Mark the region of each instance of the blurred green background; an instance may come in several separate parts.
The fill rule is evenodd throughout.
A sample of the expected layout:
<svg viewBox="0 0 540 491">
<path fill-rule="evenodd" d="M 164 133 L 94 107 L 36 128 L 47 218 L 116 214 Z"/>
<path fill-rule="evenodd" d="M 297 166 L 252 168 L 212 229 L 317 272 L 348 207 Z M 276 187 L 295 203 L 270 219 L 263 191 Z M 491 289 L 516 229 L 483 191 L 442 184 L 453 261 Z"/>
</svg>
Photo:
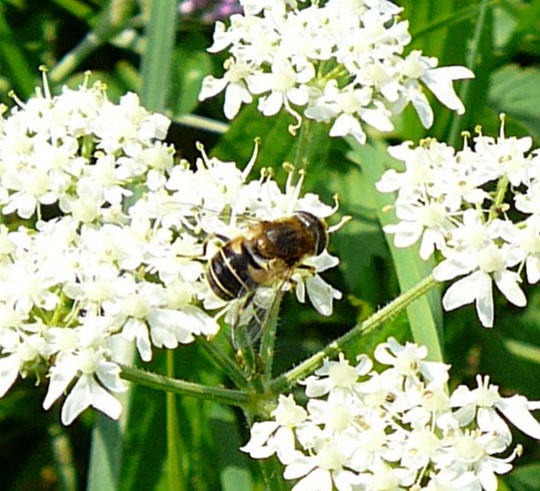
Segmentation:
<svg viewBox="0 0 540 491">
<path fill-rule="evenodd" d="M 434 100 L 435 126 L 426 132 L 410 108 L 397 120 L 396 129 L 391 135 L 371 135 L 368 147 L 352 149 L 345 140 L 329 139 L 325 125 L 318 126 L 305 191 L 313 190 L 329 203 L 334 193 L 340 193 L 340 213 L 351 215 L 354 219 L 333 238 L 330 250 L 341 258 L 340 268 L 324 277 L 346 294 L 331 318 L 322 318 L 311 308 L 294 308 L 296 300 L 287 295 L 282 305 L 275 370 L 278 374 L 317 350 L 399 294 L 401 288 L 414 283 L 430 269 L 413 251 L 396 251 L 388 245 L 381 231 L 381 199 L 373 189 L 373 182 L 391 163 L 384 146 L 429 135 L 460 146 L 460 131 L 482 125 L 485 134 L 498 134 L 500 112 L 507 113 L 507 134 L 530 135 L 540 147 L 540 0 L 525 1 L 402 0 L 403 17 L 409 20 L 414 42 L 408 47 L 439 58 L 441 65 L 466 64 L 476 72 L 475 80 L 457 85 L 468 112 L 459 119 Z M 194 143 L 199 140 L 219 159 L 248 162 L 255 137 L 262 137 L 258 166 L 274 167 L 279 182 L 285 179 L 281 164 L 294 156 L 295 142 L 287 132 L 289 117 L 264 118 L 253 106 L 244 108 L 232 124 L 224 121 L 222 96 L 199 104 L 197 98 L 202 78 L 209 73 L 220 75 L 224 55 L 211 55 L 204 50 L 211 44 L 213 1 L 204 9 L 181 14 L 179 1 L 31 0 L 0 0 L 0 101 L 11 107 L 10 90 L 24 101 L 40 83 L 39 65 L 47 66 L 51 85 L 56 92 L 65 84 L 78 86 L 87 70 L 107 84 L 112 101 L 129 90 L 138 92 L 148 108 L 162 111 L 174 121 L 167 139 L 176 145 L 179 155 L 193 161 L 197 154 Z M 165 395 L 142 388 L 132 389 L 126 419 L 118 426 L 88 410 L 69 429 L 59 425 L 58 404 L 48 413 L 41 409 L 45 388 L 30 380 L 20 382 L 0 402 L 0 461 L 3 469 L 2 490 L 86 489 L 150 490 L 166 488 Z M 540 289 L 528 287 L 528 308 L 520 309 L 509 305 L 501 295 L 496 295 L 496 328 L 482 329 L 471 306 L 443 315 L 436 305 L 440 291 L 432 294 L 431 322 L 444 329 L 444 361 L 453 364 L 451 386 L 466 383 L 473 387 L 475 374 L 488 374 L 504 395 L 520 393 L 531 399 L 540 399 Z M 257 465 L 236 449 L 248 439 L 248 429 L 240 411 L 187 398 L 177 398 L 181 458 L 179 489 L 208 490 L 247 490 L 263 488 Z M 217 373 L 204 351 L 194 343 L 176 350 L 176 377 L 201 383 L 229 385 L 225 377 Z M 525 490 L 540 489 L 540 445 L 516 433 L 516 441 L 525 446 L 524 456 L 516 462 L 516 469 L 500 481 L 500 489 Z M 349 350 L 351 355 L 367 352 L 391 334 L 401 340 L 411 339 L 407 316 L 402 314 Z M 164 355 L 157 350 L 151 369 L 164 374 Z"/>
</svg>

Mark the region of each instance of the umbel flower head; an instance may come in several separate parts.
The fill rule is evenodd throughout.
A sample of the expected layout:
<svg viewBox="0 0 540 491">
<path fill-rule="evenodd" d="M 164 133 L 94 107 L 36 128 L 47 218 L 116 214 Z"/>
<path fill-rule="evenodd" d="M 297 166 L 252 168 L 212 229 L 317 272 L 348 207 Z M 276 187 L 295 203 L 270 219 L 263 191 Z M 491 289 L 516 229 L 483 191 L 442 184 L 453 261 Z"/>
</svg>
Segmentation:
<svg viewBox="0 0 540 491">
<path fill-rule="evenodd" d="M 202 155 L 193 166 L 186 162 L 173 165 L 174 148 L 163 142 L 170 121 L 164 116 L 147 112 L 132 92 L 122 97 L 117 105 L 108 100 L 102 83 L 90 87 L 87 80 L 77 89 L 64 88 L 60 94 L 52 97 L 47 87 L 0 119 L 0 206 L 3 214 L 13 214 L 14 227 L 0 226 L 0 396 L 6 394 L 19 375 L 44 374 L 49 386 L 43 405 L 46 409 L 67 392 L 61 415 L 63 424 L 69 424 L 90 405 L 116 419 L 122 408 L 114 394 L 127 388 L 118 375 L 128 347 L 134 343 L 143 362 L 151 360 L 153 348 L 174 348 L 194 341 L 197 336 L 215 336 L 219 329 L 216 317 L 229 310 L 232 303 L 219 300 L 208 286 L 203 244 L 209 235 L 234 237 L 246 232 L 247 220 L 272 219 L 289 215 L 300 208 L 322 218 L 331 215 L 335 209 L 322 203 L 315 194 L 300 195 L 301 179 L 293 185 L 291 176 L 283 192 L 268 173 L 255 180 L 247 179 L 256 155 L 242 172 L 235 164 Z M 312 269 L 294 274 L 297 296 L 302 302 L 306 293 L 319 312 L 330 315 L 333 299 L 341 296 L 317 274 L 338 263 L 326 250 L 311 260 Z M 214 253 L 219 244 L 212 244 L 207 253 Z"/>
<path fill-rule="evenodd" d="M 342 356 L 336 361 L 325 360 L 323 367 L 303 382 L 308 401 L 305 407 L 298 405 L 291 396 L 281 396 L 271 420 L 254 423 L 250 440 L 241 450 L 258 459 L 276 455 L 284 467 L 284 479 L 298 479 L 293 491 L 308 491 L 402 489 L 493 491 L 497 489 L 496 475 L 511 471 L 511 461 L 521 452 L 519 445 L 506 457 L 499 456 L 511 446 L 512 438 L 506 419 L 533 438 L 540 439 L 540 425 L 529 411 L 540 408 L 540 404 L 528 401 L 524 396 L 501 397 L 496 386 L 490 384 L 488 379 L 477 376 L 478 387 L 472 390 L 461 385 L 450 394 L 445 389 L 449 366 L 442 363 L 424 361 L 428 350 L 411 343 L 401 344 L 392 338 L 375 348 L 374 359 L 387 368 L 380 372 L 374 371 L 372 361 L 364 355 L 359 356 L 357 365 L 352 365 Z"/>
<path fill-rule="evenodd" d="M 205 77 L 199 97 L 201 101 L 225 90 L 224 112 L 227 118 L 233 119 L 243 103 L 251 104 L 253 97 L 259 95 L 258 108 L 266 116 L 276 115 L 282 108 L 297 119 L 292 131 L 300 125 L 303 117 L 332 124 L 330 136 L 351 135 L 363 145 L 366 139 L 363 125 L 367 124 L 381 131 L 392 131 L 391 115 L 399 113 L 411 102 L 425 127 L 432 126 L 433 112 L 423 91 L 426 87 L 447 107 L 462 114 L 464 109 L 452 86 L 454 80 L 471 78 L 475 75 L 463 66 L 437 67 L 438 59 L 425 56 L 418 50 L 403 56 L 404 47 L 411 41 L 407 21 L 397 20 L 402 8 L 386 0 L 329 0 L 325 2 L 298 2 L 294 0 L 239 0 L 245 13 L 232 15 L 228 27 L 222 22 L 216 22 L 213 45 L 208 49 L 212 53 L 228 50 L 230 54 L 224 65 L 223 78 Z M 298 5 L 309 3 L 304 9 Z"/>
<path fill-rule="evenodd" d="M 449 310 L 474 302 L 482 326 L 492 327 L 494 318 L 493 285 L 514 305 L 525 306 L 526 298 L 520 286 L 524 275 L 532 285 L 540 280 L 540 158 L 538 149 L 531 150 L 532 141 L 530 137 L 505 137 L 503 116 L 500 134 L 495 138 L 478 133 L 469 144 L 469 136 L 465 135 L 463 149 L 459 151 L 432 139 L 427 139 L 415 148 L 410 141 L 390 148 L 390 154 L 405 164 L 405 171 L 388 170 L 376 186 L 380 192 L 398 191 L 394 209 L 399 222 L 385 227 L 386 232 L 394 235 L 394 242 L 397 247 L 407 247 L 419 241 L 421 258 L 428 259 L 436 249 L 445 258 L 434 270 L 434 277 L 441 281 L 462 277 L 448 288 L 443 299 L 444 309 Z"/>
</svg>

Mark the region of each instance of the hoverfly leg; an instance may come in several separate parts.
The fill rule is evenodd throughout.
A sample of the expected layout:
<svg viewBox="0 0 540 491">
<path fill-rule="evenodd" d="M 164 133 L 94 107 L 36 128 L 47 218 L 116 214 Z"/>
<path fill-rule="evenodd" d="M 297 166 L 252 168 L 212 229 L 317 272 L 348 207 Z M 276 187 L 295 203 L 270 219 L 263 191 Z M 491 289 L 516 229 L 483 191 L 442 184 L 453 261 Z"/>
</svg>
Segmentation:
<svg viewBox="0 0 540 491">
<path fill-rule="evenodd" d="M 178 254 L 175 256 L 189 259 L 198 259 L 206 257 L 209 243 L 213 240 L 217 238 L 221 242 L 226 242 L 229 240 L 227 237 L 220 234 L 212 234 L 205 238 L 205 239 L 202 243 L 202 251 L 200 254 L 192 255 L 186 255 Z"/>
<path fill-rule="evenodd" d="M 311 265 L 305 264 L 301 264 L 297 266 L 296 269 L 301 269 L 309 272 L 314 275 L 317 271 L 315 267 Z"/>
</svg>

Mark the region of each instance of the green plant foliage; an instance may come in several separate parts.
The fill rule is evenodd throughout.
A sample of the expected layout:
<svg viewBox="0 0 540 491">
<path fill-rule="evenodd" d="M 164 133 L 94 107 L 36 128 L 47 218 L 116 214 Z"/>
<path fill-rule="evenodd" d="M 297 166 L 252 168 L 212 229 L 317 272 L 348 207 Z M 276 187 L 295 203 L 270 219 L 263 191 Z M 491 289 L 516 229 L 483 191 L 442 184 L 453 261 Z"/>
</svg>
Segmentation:
<svg viewBox="0 0 540 491">
<path fill-rule="evenodd" d="M 257 101 L 244 107 L 232 122 L 223 117 L 223 95 L 200 103 L 198 97 L 203 77 L 211 73 L 221 77 L 223 56 L 207 53 L 214 28 L 199 17 L 180 16 L 177 0 L 53 0 L 0 0 L 0 102 L 11 105 L 10 90 L 24 100 L 39 82 L 38 66 L 44 64 L 52 71 L 53 92 L 81 84 L 87 70 L 108 86 L 110 100 L 116 100 L 128 90 L 137 91 L 148 108 L 161 111 L 178 123 L 169 131 L 182 156 L 192 158 L 195 140 L 203 143 L 208 153 L 224 161 L 249 162 L 256 144 L 259 149 L 253 176 L 269 167 L 281 184 L 285 182 L 284 161 L 306 169 L 304 192 L 315 191 L 329 204 L 337 193 L 340 216 L 350 215 L 353 219 L 331 238 L 329 250 L 340 258 L 340 268 L 324 277 L 344 293 L 331 318 L 324 318 L 311 309 L 302 309 L 292 295 L 285 295 L 280 312 L 273 372 L 276 376 L 292 368 L 427 276 L 435 263 L 422 261 L 415 249 L 396 249 L 381 228 L 394 220 L 391 195 L 378 193 L 374 186 L 386 169 L 400 167 L 385 151 L 389 145 L 432 136 L 460 147 L 461 132 L 481 125 L 486 134 L 498 131 L 498 113 L 507 113 L 507 134 L 530 135 L 540 147 L 540 0 L 453 0 L 436 2 L 429 0 L 402 0 L 403 17 L 409 20 L 413 41 L 409 47 L 437 57 L 440 65 L 467 65 L 477 74 L 474 80 L 455 84 L 468 111 L 459 117 L 430 96 L 436 119 L 433 128 L 424 130 L 415 112 L 409 108 L 396 118 L 393 133 L 369 133 L 367 146 L 328 137 L 328 125 L 311 122 L 310 139 L 302 148 L 302 127 L 294 137 L 287 129 L 295 120 L 287 113 L 265 118 L 257 109 Z M 178 435 L 174 443 L 178 453 L 176 488 L 171 482 L 167 464 L 167 407 L 165 394 L 132 383 L 122 421 L 115 423 L 88 412 L 62 433 L 69 451 L 65 454 L 55 453 L 53 428 L 59 414 L 41 413 L 42 395 L 24 381 L 0 401 L 0 457 L 6 456 L 2 489 L 75 489 L 136 491 L 140 490 L 257 491 L 265 489 L 263 474 L 276 476 L 283 468 L 271 460 L 266 469 L 238 450 L 250 437 L 244 412 L 212 402 L 177 395 L 173 405 Z M 376 345 L 391 335 L 400 340 L 421 339 L 433 358 L 453 365 L 450 388 L 462 383 L 473 384 L 476 373 L 487 373 L 506 395 L 521 393 L 532 399 L 540 399 L 540 293 L 534 285 L 527 290 L 527 309 L 511 308 L 504 298 L 497 298 L 495 329 L 482 329 L 471 306 L 444 315 L 441 308 L 441 291 L 434 289 L 378 329 L 346 348 L 351 359 L 360 353 L 371 353 Z M 174 354 L 174 374 L 179 379 L 226 388 L 235 387 L 196 344 L 179 347 Z M 540 445 L 516 435 L 525 452 L 512 473 L 500 480 L 500 490 L 534 491 L 540 484 Z M 213 119 L 230 125 L 224 135 L 186 124 L 182 115 Z M 139 367 L 162 374 L 167 372 L 164 350 L 155 350 L 153 362 Z M 95 44 L 83 44 L 91 31 L 104 34 Z M 114 22 L 104 22 L 117 6 L 124 13 Z M 221 348 L 231 357 L 235 355 L 223 336 Z M 276 489 L 291 488 L 275 479 Z"/>
</svg>

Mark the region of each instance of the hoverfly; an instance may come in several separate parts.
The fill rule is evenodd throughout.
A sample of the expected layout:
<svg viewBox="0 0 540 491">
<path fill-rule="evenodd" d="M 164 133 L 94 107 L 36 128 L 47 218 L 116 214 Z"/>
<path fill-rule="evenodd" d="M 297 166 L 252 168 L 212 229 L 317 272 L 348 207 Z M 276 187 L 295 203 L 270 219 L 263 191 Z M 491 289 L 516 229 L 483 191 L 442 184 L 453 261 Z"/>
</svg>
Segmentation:
<svg viewBox="0 0 540 491">
<path fill-rule="evenodd" d="M 306 257 L 320 255 L 328 244 L 328 233 L 326 223 L 308 211 L 297 211 L 291 216 L 270 221 L 260 221 L 248 228 L 247 233 L 226 241 L 209 260 L 206 275 L 209 286 L 216 296 L 226 301 L 239 300 L 239 312 L 233 324 L 233 332 L 249 323 L 248 344 L 254 344 L 262 332 L 262 325 L 284 283 L 291 282 L 291 275 Z M 255 297 L 260 288 L 274 285 L 273 298 L 261 305 Z M 252 312 L 248 315 L 244 314 L 249 307 Z"/>
</svg>

